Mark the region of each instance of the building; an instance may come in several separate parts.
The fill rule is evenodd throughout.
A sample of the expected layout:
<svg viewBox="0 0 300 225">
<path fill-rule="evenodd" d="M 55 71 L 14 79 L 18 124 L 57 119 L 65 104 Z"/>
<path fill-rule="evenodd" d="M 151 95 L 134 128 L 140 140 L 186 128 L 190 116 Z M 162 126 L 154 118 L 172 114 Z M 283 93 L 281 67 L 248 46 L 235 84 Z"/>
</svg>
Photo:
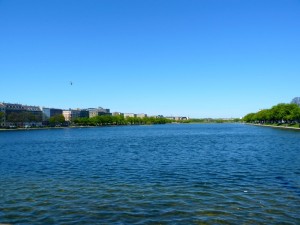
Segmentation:
<svg viewBox="0 0 300 225">
<path fill-rule="evenodd" d="M 32 117 L 33 122 L 34 121 L 37 121 L 42 122 L 42 111 L 40 107 L 36 106 L 31 106 L 23 105 L 23 108 L 27 111 L 25 112 L 29 112 L 31 117 Z"/>
<path fill-rule="evenodd" d="M 132 118 L 136 117 L 136 114 L 132 113 L 124 113 L 124 118 L 130 117 L 134 117 Z"/>
<path fill-rule="evenodd" d="M 171 120 L 175 120 L 175 117 L 169 116 L 168 116 L 164 118 Z"/>
<path fill-rule="evenodd" d="M 68 110 L 63 110 L 63 115 L 65 119 L 65 121 L 70 122 L 75 119 L 80 117 L 80 114 L 81 110 L 76 110 L 70 109 Z"/>
<path fill-rule="evenodd" d="M 52 117 L 56 115 L 61 115 L 63 114 L 63 110 L 62 109 L 48 108 L 43 108 L 45 107 L 42 108 L 43 114 L 43 121 L 45 121 Z"/>
<path fill-rule="evenodd" d="M 97 107 L 99 108 L 90 108 L 86 109 L 89 113 L 89 118 L 91 118 L 102 115 L 113 115 L 110 113 L 110 109 L 105 109 L 101 107 Z"/>
<path fill-rule="evenodd" d="M 0 104 L 0 127 L 4 127 L 5 125 L 5 107 L 1 102 Z"/>
<path fill-rule="evenodd" d="M 190 118 L 186 117 L 175 117 L 175 120 L 178 121 L 188 120 Z"/>
<path fill-rule="evenodd" d="M 3 106 L 4 104 L 5 110 L 5 121 L 4 126 L 16 126 L 20 127 L 25 126 L 34 126 L 32 127 L 38 126 L 42 126 L 42 110 L 37 106 L 31 106 L 18 104 L 6 103 L 2 103 Z"/>
<path fill-rule="evenodd" d="M 296 97 L 290 102 L 293 104 L 298 104 L 296 105 L 300 106 L 300 97 Z"/>
<path fill-rule="evenodd" d="M 64 115 L 66 121 L 70 121 L 69 122 L 77 118 L 92 118 L 96 116 L 105 115 L 112 115 L 109 109 L 104 109 L 100 107 L 98 108 L 78 109 L 75 109 L 63 110 L 62 114 Z"/>
<path fill-rule="evenodd" d="M 82 118 L 89 118 L 89 111 L 87 110 L 80 110 L 80 114 L 79 117 Z"/>
<path fill-rule="evenodd" d="M 71 121 L 72 117 L 72 113 L 71 110 L 63 110 L 63 115 L 65 119 L 65 121 Z"/>
<path fill-rule="evenodd" d="M 115 116 L 124 116 L 124 113 L 118 112 L 113 112 L 112 115 Z"/>
<path fill-rule="evenodd" d="M 172 116 L 168 116 L 170 117 L 165 117 L 166 119 L 178 121 L 188 120 L 190 118 L 188 117 L 180 117 L 178 116 L 174 117 Z"/>
<path fill-rule="evenodd" d="M 136 114 L 136 117 L 139 118 L 146 118 L 147 116 L 147 114 L 141 113 L 140 114 Z"/>
</svg>

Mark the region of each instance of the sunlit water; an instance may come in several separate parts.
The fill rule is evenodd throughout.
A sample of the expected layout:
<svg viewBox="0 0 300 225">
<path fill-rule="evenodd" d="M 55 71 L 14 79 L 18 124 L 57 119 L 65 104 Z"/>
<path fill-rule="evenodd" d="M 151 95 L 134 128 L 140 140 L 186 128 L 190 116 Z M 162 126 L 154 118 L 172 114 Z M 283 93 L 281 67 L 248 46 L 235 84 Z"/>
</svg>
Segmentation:
<svg viewBox="0 0 300 225">
<path fill-rule="evenodd" d="M 190 125 L 171 124 L 173 125 L 111 127 L 95 128 L 44 130 L 26 131 L 8 131 L 0 132 L 0 223 L 17 224 L 300 224 L 300 132 L 236 124 Z"/>
</svg>

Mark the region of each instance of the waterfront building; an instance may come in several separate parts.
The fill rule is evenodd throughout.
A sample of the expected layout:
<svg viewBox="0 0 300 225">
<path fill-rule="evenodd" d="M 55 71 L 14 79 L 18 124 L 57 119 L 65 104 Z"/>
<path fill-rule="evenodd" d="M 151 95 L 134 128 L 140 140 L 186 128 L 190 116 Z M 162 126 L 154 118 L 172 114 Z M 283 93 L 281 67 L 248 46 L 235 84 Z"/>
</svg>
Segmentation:
<svg viewBox="0 0 300 225">
<path fill-rule="evenodd" d="M 187 120 L 189 119 L 189 117 L 175 116 L 177 117 L 170 116 L 169 117 L 165 117 L 166 119 L 178 121 Z"/>
<path fill-rule="evenodd" d="M 84 109 L 82 110 L 80 110 L 80 114 L 79 117 L 82 118 L 89 118 L 89 111 Z"/>
<path fill-rule="evenodd" d="M 136 114 L 132 113 L 124 113 L 124 118 L 131 117 L 135 118 L 136 116 Z"/>
<path fill-rule="evenodd" d="M 89 118 L 92 118 L 98 116 L 98 112 L 96 108 L 91 108 L 87 109 L 89 113 Z"/>
<path fill-rule="evenodd" d="M 68 110 L 63 110 L 63 115 L 65 119 L 65 121 L 70 122 L 75 119 L 81 116 L 80 115 L 81 110 L 78 110 L 70 109 Z"/>
<path fill-rule="evenodd" d="M 5 125 L 5 107 L 1 102 L 0 104 L 0 127 L 4 127 Z"/>
<path fill-rule="evenodd" d="M 188 120 L 188 117 L 175 117 L 176 122 L 177 121 Z"/>
<path fill-rule="evenodd" d="M 5 121 L 4 125 L 7 126 L 41 126 L 42 124 L 42 110 L 37 106 L 31 106 L 19 104 L 5 103 L 1 103 L 4 105 L 5 109 Z"/>
<path fill-rule="evenodd" d="M 296 104 L 299 106 L 300 106 L 300 97 L 295 97 L 291 102 L 291 103 Z"/>
<path fill-rule="evenodd" d="M 110 109 L 105 109 L 101 107 L 97 107 L 99 108 L 90 108 L 86 109 L 89 113 L 89 118 L 92 118 L 96 116 L 105 115 L 113 115 L 110 113 Z"/>
<path fill-rule="evenodd" d="M 115 116 L 124 116 L 124 113 L 118 112 L 113 112 L 112 115 Z"/>
<path fill-rule="evenodd" d="M 175 120 L 175 117 L 169 116 L 164 118 L 171 120 Z"/>
<path fill-rule="evenodd" d="M 56 115 L 61 115 L 63 114 L 63 110 L 62 109 L 48 108 L 43 107 L 42 109 L 43 113 L 43 121 L 45 121 L 52 117 Z"/>
<path fill-rule="evenodd" d="M 141 113 L 140 114 L 136 114 L 136 117 L 139 118 L 146 118 L 147 116 L 147 114 Z"/>
<path fill-rule="evenodd" d="M 23 108 L 27 111 L 25 112 L 29 112 L 32 118 L 33 115 L 32 121 L 33 120 L 37 121 L 42 122 L 42 111 L 40 107 L 36 106 L 31 106 L 23 105 Z"/>
</svg>

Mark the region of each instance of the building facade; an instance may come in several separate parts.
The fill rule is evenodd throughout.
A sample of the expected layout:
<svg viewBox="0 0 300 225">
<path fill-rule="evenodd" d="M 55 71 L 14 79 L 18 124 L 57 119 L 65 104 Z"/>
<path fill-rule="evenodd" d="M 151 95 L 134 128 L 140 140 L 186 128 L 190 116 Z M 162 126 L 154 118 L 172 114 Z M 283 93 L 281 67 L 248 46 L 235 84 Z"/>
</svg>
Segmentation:
<svg viewBox="0 0 300 225">
<path fill-rule="evenodd" d="M 295 97 L 291 102 L 291 103 L 296 104 L 299 106 L 300 106 L 300 97 Z"/>
<path fill-rule="evenodd" d="M 136 114 L 136 117 L 139 118 L 146 118 L 147 116 L 147 114 L 141 113 L 140 114 Z"/>
<path fill-rule="evenodd" d="M 112 115 L 115 116 L 124 116 L 124 113 L 118 112 L 113 112 Z"/>
<path fill-rule="evenodd" d="M 0 127 L 4 127 L 5 125 L 5 107 L 1 102 L 0 104 Z"/>
<path fill-rule="evenodd" d="M 5 121 L 4 126 L 19 126 L 17 127 L 30 126 L 34 127 L 38 126 L 42 126 L 42 110 L 37 106 L 31 106 L 18 104 L 6 103 L 1 103 L 4 105 L 5 109 Z"/>
<path fill-rule="evenodd" d="M 79 117 L 82 118 L 89 118 L 89 111 L 87 110 L 80 110 L 80 114 Z"/>
<path fill-rule="evenodd" d="M 134 117 L 132 118 L 136 117 L 136 114 L 132 113 L 124 113 L 124 118 L 130 117 Z"/>
<path fill-rule="evenodd" d="M 63 110 L 63 115 L 65 119 L 65 121 L 70 122 L 75 119 L 80 117 L 80 114 L 81 110 L 76 110 L 70 109 L 68 110 Z"/>
<path fill-rule="evenodd" d="M 165 118 L 170 120 L 181 121 L 187 120 L 190 118 L 188 117 L 177 117 L 179 116 L 174 117 L 170 116 L 172 117 L 165 117 Z"/>
<path fill-rule="evenodd" d="M 106 115 L 113 115 L 110 113 L 110 109 L 105 109 L 101 107 L 97 107 L 99 108 L 90 108 L 86 109 L 89 113 L 89 118 L 92 118 L 97 116 Z"/>
<path fill-rule="evenodd" d="M 62 109 L 48 108 L 43 108 L 45 107 L 42 108 L 43 114 L 43 121 L 45 121 L 52 117 L 56 115 L 61 115 L 63 114 L 63 110 Z"/>
</svg>

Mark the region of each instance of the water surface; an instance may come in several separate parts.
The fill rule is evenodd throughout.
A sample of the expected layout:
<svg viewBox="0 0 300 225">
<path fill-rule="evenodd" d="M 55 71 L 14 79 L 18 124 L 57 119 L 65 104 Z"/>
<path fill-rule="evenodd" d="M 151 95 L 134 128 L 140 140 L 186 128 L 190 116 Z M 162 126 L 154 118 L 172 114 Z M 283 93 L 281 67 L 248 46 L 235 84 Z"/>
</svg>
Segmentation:
<svg viewBox="0 0 300 225">
<path fill-rule="evenodd" d="M 235 124 L 192 124 L 188 125 L 173 124 L 169 125 L 108 127 L 96 128 L 40 130 L 0 132 L 0 223 L 19 224 L 300 224 L 300 132 Z"/>
</svg>

